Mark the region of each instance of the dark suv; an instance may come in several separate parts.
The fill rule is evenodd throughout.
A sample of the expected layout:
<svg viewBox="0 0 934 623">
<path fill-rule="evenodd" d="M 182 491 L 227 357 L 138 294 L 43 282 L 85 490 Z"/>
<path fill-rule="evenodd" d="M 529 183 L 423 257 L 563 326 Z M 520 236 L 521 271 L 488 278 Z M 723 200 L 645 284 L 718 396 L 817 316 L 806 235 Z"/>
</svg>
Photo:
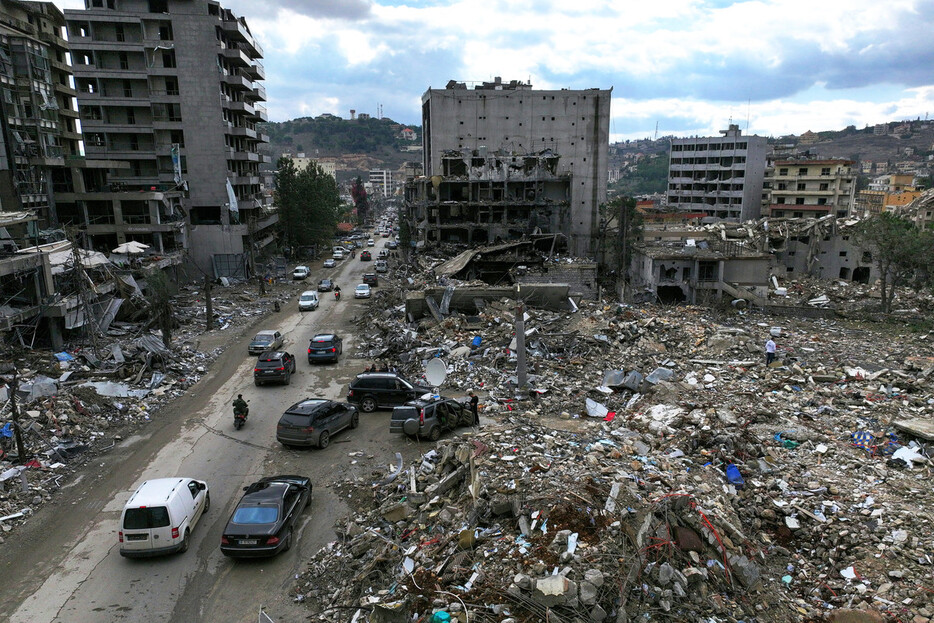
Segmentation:
<svg viewBox="0 0 934 623">
<path fill-rule="evenodd" d="M 288 385 L 292 374 L 296 372 L 296 361 L 294 356 L 288 352 L 280 351 L 268 351 L 261 354 L 258 359 L 253 372 L 255 385 L 259 386 L 267 382 L 283 382 Z"/>
<path fill-rule="evenodd" d="M 276 439 L 285 446 L 317 446 L 325 449 L 329 444 L 332 435 L 346 428 L 354 429 L 359 426 L 359 415 L 356 407 L 329 400 L 316 398 L 308 398 L 293 405 L 283 413 L 277 425 Z"/>
<path fill-rule="evenodd" d="M 362 277 L 362 282 L 372 287 L 378 287 L 378 277 L 376 273 L 364 273 Z"/>
<path fill-rule="evenodd" d="M 404 405 L 395 407 L 392 412 L 390 424 L 390 433 L 400 434 L 404 433 L 409 436 L 425 438 L 436 442 L 444 431 L 453 429 L 459 426 L 468 426 L 474 424 L 474 419 L 472 411 L 456 400 L 445 398 L 432 398 L 427 400 L 420 399 L 408 402 Z"/>
<path fill-rule="evenodd" d="M 309 363 L 320 362 L 338 362 L 340 354 L 342 353 L 342 339 L 338 336 L 334 334 L 316 334 L 310 341 L 308 349 L 308 359 Z"/>
<path fill-rule="evenodd" d="M 360 373 L 349 383 L 348 402 L 359 405 L 362 411 L 371 412 L 378 408 L 394 407 L 415 399 L 424 394 L 432 391 L 430 387 L 414 384 L 396 373 L 384 372 Z"/>
</svg>

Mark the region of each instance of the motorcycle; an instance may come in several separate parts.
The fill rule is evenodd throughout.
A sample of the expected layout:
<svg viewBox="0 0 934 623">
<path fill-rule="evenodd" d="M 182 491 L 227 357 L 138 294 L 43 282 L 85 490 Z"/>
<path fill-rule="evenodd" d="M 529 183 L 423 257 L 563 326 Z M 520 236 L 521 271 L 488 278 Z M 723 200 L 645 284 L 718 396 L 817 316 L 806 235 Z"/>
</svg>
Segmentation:
<svg viewBox="0 0 934 623">
<path fill-rule="evenodd" d="M 234 410 L 234 425 L 236 430 L 240 430 L 245 423 L 248 415 L 249 409 L 247 408 L 243 411 Z"/>
<path fill-rule="evenodd" d="M 341 293 L 339 289 L 334 291 L 335 299 L 339 301 L 341 296 Z"/>
</svg>

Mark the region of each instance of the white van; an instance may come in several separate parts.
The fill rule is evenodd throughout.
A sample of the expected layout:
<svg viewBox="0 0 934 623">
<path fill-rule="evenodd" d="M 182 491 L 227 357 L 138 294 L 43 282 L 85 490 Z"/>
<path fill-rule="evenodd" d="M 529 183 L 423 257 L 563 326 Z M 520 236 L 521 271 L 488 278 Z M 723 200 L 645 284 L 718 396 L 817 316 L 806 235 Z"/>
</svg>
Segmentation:
<svg viewBox="0 0 934 623">
<path fill-rule="evenodd" d="M 210 496 L 206 482 L 188 478 L 177 477 L 146 480 L 128 500 L 121 515 L 119 534 L 120 554 L 125 557 L 144 557 L 187 551 L 190 543 L 190 535 L 201 516 L 210 508 Z"/>
<path fill-rule="evenodd" d="M 319 302 L 318 291 L 310 290 L 302 293 L 299 298 L 298 305 L 300 311 L 314 310 L 318 308 Z"/>
</svg>

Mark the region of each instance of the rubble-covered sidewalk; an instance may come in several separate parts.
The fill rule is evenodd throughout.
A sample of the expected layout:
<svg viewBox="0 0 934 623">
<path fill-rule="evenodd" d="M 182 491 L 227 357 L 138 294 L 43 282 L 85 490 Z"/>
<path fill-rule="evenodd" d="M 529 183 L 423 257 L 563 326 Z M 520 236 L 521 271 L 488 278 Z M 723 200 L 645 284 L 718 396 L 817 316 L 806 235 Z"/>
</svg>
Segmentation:
<svg viewBox="0 0 934 623">
<path fill-rule="evenodd" d="M 562 313 L 526 308 L 525 328 L 531 387 L 517 400 L 513 301 L 496 301 L 474 315 L 451 314 L 442 320 L 405 318 L 400 292 L 380 287 L 370 315 L 360 320 L 365 347 L 357 356 L 388 361 L 413 378 L 420 375 L 426 360 L 440 355 L 449 366 L 443 393 L 458 397 L 470 388 L 480 391 L 483 426 L 429 448 L 420 462 L 400 467 L 387 456 L 387 470 L 336 485 L 359 502 L 356 515 L 337 526 L 340 538 L 318 553 L 291 590 L 316 620 L 329 621 L 597 621 L 930 621 L 934 615 L 934 536 L 928 511 L 934 499 L 928 439 L 934 439 L 934 364 L 928 335 L 844 320 L 799 320 L 691 307 L 642 307 L 582 303 L 577 311 Z M 763 344 L 770 336 L 778 343 L 779 362 L 766 368 Z M 402 285 L 425 287 L 414 275 Z"/>
<path fill-rule="evenodd" d="M 105 335 L 97 337 L 95 349 L 91 339 L 68 344 L 65 350 L 55 353 L 39 349 L 6 348 L 0 355 L 0 407 L 0 543 L 18 525 L 28 520 L 39 506 L 53 499 L 53 493 L 79 471 L 90 457 L 110 449 L 123 438 L 159 416 L 159 410 L 202 378 L 211 364 L 237 336 L 293 296 L 303 285 L 285 281 L 269 285 L 269 292 L 264 298 L 244 290 L 243 284 L 212 287 L 214 317 L 213 330 L 205 332 L 205 302 L 203 289 L 187 286 L 172 298 L 179 324 L 174 331 L 171 351 L 165 347 L 159 333 L 146 330 L 144 323 L 112 322 Z M 17 381 L 15 396 L 21 434 L 29 461 L 19 461 L 12 412 L 12 381 L 14 374 Z"/>
</svg>

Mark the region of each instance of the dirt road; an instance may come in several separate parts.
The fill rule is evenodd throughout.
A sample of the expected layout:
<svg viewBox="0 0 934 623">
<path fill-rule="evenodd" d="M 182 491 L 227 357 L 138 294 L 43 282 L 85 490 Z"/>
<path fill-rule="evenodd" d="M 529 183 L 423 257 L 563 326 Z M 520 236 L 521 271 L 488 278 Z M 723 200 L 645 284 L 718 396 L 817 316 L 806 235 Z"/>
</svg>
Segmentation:
<svg viewBox="0 0 934 623">
<path fill-rule="evenodd" d="M 338 303 L 330 293 L 324 293 L 318 311 L 299 313 L 295 302 L 268 318 L 268 328 L 280 328 L 287 337 L 286 349 L 296 355 L 299 370 L 289 386 L 253 386 L 252 377 L 253 358 L 245 356 L 249 334 L 232 343 L 206 376 L 183 396 L 159 412 L 149 426 L 88 465 L 84 472 L 0 549 L 0 619 L 16 623 L 136 621 L 255 621 L 262 606 L 274 621 L 304 621 L 308 613 L 288 599 L 286 590 L 308 556 L 334 538 L 333 523 L 348 510 L 327 484 L 356 474 L 368 478 L 373 470 L 384 471 L 398 450 L 408 459 L 425 450 L 406 440 L 388 437 L 388 411 L 361 414 L 361 428 L 337 434 L 328 449 L 287 450 L 275 442 L 275 425 L 284 408 L 309 395 L 344 400 L 348 381 L 369 362 L 353 358 L 357 343 L 352 317 L 367 312 L 369 300 L 354 301 L 353 288 L 372 264 L 349 258 L 333 270 L 316 267 L 308 281 L 310 289 L 324 275 L 341 284 L 344 296 Z M 126 560 L 119 555 L 117 534 L 120 511 L 131 493 L 145 478 L 181 475 L 207 480 L 211 489 L 212 507 L 193 532 L 191 549 L 185 554 L 145 560 Z M 259 477 L 279 473 L 307 474 L 315 484 L 312 502 L 305 514 L 293 549 L 273 559 L 243 562 L 227 560 L 219 552 L 220 535 L 243 487 Z M 305 355 L 309 337 L 320 331 L 335 331 L 344 337 L 344 353 L 339 364 L 310 366 Z M 251 402 L 248 424 L 239 432 L 232 427 L 231 402 L 238 392 Z M 363 452 L 363 456 L 349 457 L 350 452 Z"/>
</svg>

